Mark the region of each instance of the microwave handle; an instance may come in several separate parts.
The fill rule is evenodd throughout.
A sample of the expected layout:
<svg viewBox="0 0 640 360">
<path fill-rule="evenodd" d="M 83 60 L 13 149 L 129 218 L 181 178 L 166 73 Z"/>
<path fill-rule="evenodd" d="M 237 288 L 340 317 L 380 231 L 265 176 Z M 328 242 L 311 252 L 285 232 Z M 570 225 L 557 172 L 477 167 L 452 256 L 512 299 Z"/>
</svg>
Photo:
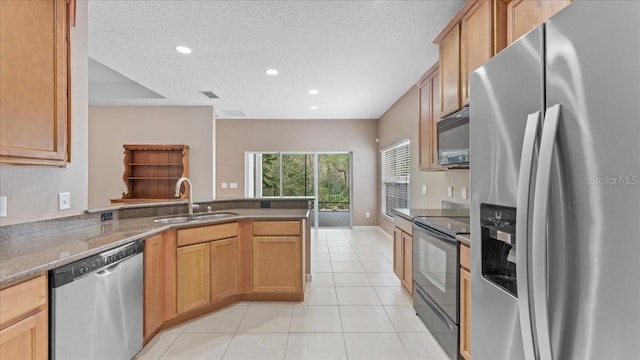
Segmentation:
<svg viewBox="0 0 640 360">
<path fill-rule="evenodd" d="M 531 315 L 531 303 L 529 287 L 529 252 L 530 240 L 528 236 L 528 225 L 532 177 L 532 171 L 535 151 L 541 120 L 541 111 L 536 112 L 528 115 L 525 130 L 521 155 L 517 193 L 516 214 L 516 237 L 517 241 L 516 262 L 516 275 L 518 299 L 518 305 L 525 360 L 535 360 L 533 329 Z"/>
</svg>

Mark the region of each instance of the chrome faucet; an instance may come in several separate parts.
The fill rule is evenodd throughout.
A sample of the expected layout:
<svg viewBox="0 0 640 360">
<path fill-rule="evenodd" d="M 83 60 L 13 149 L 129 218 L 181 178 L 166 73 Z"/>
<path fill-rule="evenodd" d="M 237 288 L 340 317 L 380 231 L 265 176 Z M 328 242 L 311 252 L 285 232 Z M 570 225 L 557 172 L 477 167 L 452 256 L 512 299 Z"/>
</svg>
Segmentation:
<svg viewBox="0 0 640 360">
<path fill-rule="evenodd" d="M 178 197 L 180 196 L 180 191 L 182 183 L 186 181 L 188 185 L 189 190 L 188 201 L 188 213 L 189 215 L 193 215 L 193 209 L 195 208 L 199 208 L 199 205 L 194 205 L 193 202 L 193 197 L 192 184 L 190 180 L 186 177 L 182 177 L 177 181 L 175 189 L 175 196 Z"/>
</svg>

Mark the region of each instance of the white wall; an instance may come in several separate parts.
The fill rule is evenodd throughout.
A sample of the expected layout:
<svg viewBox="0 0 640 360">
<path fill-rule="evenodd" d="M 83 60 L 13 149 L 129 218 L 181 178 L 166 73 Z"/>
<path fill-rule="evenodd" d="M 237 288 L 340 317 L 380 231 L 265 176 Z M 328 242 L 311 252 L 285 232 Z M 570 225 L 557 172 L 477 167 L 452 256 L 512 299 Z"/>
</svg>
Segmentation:
<svg viewBox="0 0 640 360">
<path fill-rule="evenodd" d="M 469 188 L 469 169 L 463 170 L 429 171 L 420 171 L 419 163 L 419 88 L 413 85 L 381 118 L 378 125 L 379 150 L 405 139 L 409 139 L 411 144 L 410 203 L 410 208 L 440 208 L 443 200 L 460 203 L 469 203 L 469 199 L 462 199 L 461 188 L 465 187 Z M 391 223 L 380 214 L 380 220 L 379 225 L 387 231 L 392 230 Z M 449 199 L 447 192 L 447 186 L 453 186 L 454 196 Z M 423 185 L 427 185 L 427 194 L 423 195 L 421 191 Z"/>
<path fill-rule="evenodd" d="M 123 144 L 180 144 L 189 145 L 189 176 L 193 184 L 193 199 L 213 199 L 214 144 L 214 133 L 215 123 L 213 106 L 203 106 L 103 107 L 91 106 L 89 110 L 89 208 L 97 208 L 110 205 L 109 199 L 119 199 L 126 190 L 122 177 L 124 169 L 123 160 Z"/>
<path fill-rule="evenodd" d="M 0 195 L 7 196 L 7 217 L 0 218 L 0 225 L 6 225 L 73 215 L 81 213 L 87 208 L 88 200 L 88 189 L 87 185 L 88 171 L 87 164 L 88 160 L 87 149 L 88 108 L 87 89 L 88 83 L 87 66 L 88 52 L 87 54 L 88 14 L 86 1 L 78 1 L 76 7 L 76 26 L 71 29 L 71 73 L 72 105 L 71 162 L 67 168 L 62 168 L 39 166 L 28 166 L 0 165 Z M 58 192 L 71 192 L 71 209 L 62 211 L 58 210 Z"/>
<path fill-rule="evenodd" d="M 324 120 L 240 119 L 217 119 L 216 139 L 217 151 L 217 198 L 234 197 L 244 197 L 245 181 L 245 152 L 250 151 L 340 151 L 352 152 L 353 176 L 352 202 L 353 226 L 377 225 L 376 211 L 378 207 L 377 184 L 376 176 L 377 170 L 377 147 L 375 141 L 377 134 L 377 120 L 357 119 Z M 222 182 L 238 182 L 238 189 L 224 189 L 220 186 Z M 370 212 L 370 218 L 365 217 L 366 212 Z"/>
</svg>

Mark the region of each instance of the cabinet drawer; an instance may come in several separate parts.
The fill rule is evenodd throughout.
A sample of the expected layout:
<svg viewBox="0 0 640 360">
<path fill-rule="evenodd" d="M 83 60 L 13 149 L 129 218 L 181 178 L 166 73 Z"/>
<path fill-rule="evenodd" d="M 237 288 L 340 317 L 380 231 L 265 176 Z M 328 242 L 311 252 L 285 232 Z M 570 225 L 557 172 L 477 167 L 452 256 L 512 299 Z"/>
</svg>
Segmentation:
<svg viewBox="0 0 640 360">
<path fill-rule="evenodd" d="M 47 283 L 46 274 L 38 277 L 5 289 L 0 292 L 0 328 L 4 327 L 10 323 L 37 309 L 45 309 L 47 302 Z"/>
<path fill-rule="evenodd" d="M 278 235 L 283 236 L 296 236 L 300 235 L 300 221 L 253 221 L 253 235 L 264 236 Z"/>
<path fill-rule="evenodd" d="M 460 248 L 460 265 L 464 268 L 468 270 L 470 270 L 470 248 L 467 246 L 461 243 Z"/>
<path fill-rule="evenodd" d="M 177 247 L 184 246 L 205 242 L 238 236 L 238 227 L 237 222 L 230 223 L 207 226 L 178 230 L 177 233 Z"/>
</svg>

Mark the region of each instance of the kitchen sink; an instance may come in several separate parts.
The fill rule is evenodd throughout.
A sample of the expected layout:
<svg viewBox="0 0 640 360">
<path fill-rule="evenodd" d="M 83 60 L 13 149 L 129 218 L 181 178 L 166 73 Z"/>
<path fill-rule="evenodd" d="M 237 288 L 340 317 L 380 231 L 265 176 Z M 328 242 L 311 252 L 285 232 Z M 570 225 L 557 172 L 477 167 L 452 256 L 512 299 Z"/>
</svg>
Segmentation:
<svg viewBox="0 0 640 360">
<path fill-rule="evenodd" d="M 205 221 L 223 218 L 238 215 L 237 213 L 231 212 L 215 212 L 209 213 L 187 215 L 173 216 L 169 217 L 157 218 L 152 221 L 157 223 L 168 224 L 175 224 L 192 222 Z"/>
</svg>

